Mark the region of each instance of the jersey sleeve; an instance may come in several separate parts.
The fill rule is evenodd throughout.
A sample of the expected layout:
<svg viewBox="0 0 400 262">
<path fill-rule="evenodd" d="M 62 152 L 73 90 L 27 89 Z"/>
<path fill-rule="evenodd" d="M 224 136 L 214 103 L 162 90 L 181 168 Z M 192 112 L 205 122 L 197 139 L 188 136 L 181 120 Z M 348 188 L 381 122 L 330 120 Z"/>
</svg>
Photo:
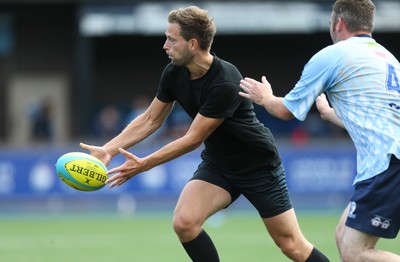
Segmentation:
<svg viewBox="0 0 400 262">
<path fill-rule="evenodd" d="M 316 99 L 321 93 L 325 92 L 327 87 L 335 80 L 333 78 L 339 55 L 335 50 L 334 45 L 333 45 L 323 49 L 312 57 L 309 62 L 305 65 L 300 79 L 292 90 L 283 98 L 283 102 L 286 108 L 299 120 L 304 121 Z"/>
<path fill-rule="evenodd" d="M 168 86 L 172 83 L 171 79 L 171 75 L 173 72 L 173 68 L 174 68 L 172 64 L 168 64 L 164 69 L 161 75 L 160 79 L 156 96 L 160 101 L 167 103 L 175 101 L 175 97 L 171 91 L 170 87 Z"/>
</svg>

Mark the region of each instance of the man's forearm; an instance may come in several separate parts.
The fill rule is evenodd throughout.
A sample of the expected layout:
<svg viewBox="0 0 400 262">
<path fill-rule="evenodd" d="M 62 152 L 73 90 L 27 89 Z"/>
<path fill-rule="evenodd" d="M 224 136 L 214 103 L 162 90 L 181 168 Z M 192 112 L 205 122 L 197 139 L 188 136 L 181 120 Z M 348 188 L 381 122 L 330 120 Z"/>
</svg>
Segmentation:
<svg viewBox="0 0 400 262">
<path fill-rule="evenodd" d="M 266 110 L 273 116 L 282 120 L 290 120 L 294 118 L 293 114 L 289 111 L 283 103 L 283 98 L 281 97 L 277 97 L 273 95 L 271 95 L 263 99 L 263 105 Z"/>
</svg>

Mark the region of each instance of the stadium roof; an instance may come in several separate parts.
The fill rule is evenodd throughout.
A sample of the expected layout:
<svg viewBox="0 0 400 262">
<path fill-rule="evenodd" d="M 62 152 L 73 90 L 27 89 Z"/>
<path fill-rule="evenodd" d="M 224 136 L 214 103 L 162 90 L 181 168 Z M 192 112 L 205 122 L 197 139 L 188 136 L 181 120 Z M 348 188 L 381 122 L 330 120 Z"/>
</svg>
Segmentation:
<svg viewBox="0 0 400 262">
<path fill-rule="evenodd" d="M 218 34 L 268 34 L 305 33 L 324 32 L 329 30 L 329 18 L 334 0 L 255 0 L 245 1 L 241 0 L 175 1 L 145 0 L 0 0 L 0 4 L 24 5 L 29 6 L 42 4 L 46 5 L 71 4 L 78 10 L 80 31 L 82 35 L 89 36 L 124 35 L 130 34 L 151 35 L 164 35 L 166 19 L 169 10 L 180 7 L 195 4 L 208 10 L 210 14 L 214 19 L 218 29 Z M 374 0 L 377 10 L 375 32 L 400 32 L 400 0 Z"/>
<path fill-rule="evenodd" d="M 264 1 L 260 2 L 250 1 L 199 1 L 197 5 L 208 10 L 210 14 L 214 19 L 218 29 L 218 34 L 257 34 L 280 33 L 309 33 L 325 31 L 329 31 L 329 23 L 332 1 L 312 1 Z M 167 14 L 172 9 L 192 4 L 194 2 L 156 2 L 149 1 L 145 2 L 118 4 L 83 4 L 80 14 L 80 29 L 82 34 L 88 36 L 102 36 L 116 34 L 134 34 L 157 35 L 164 34 Z M 377 8 L 377 14 L 375 32 L 400 32 L 400 1 L 375 1 Z"/>
</svg>

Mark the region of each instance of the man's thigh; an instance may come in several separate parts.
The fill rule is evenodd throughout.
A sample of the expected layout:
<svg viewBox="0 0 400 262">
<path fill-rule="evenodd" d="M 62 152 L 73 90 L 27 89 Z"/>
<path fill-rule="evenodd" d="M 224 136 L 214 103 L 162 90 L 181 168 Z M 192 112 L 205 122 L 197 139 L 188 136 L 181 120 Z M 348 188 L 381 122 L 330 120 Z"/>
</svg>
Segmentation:
<svg viewBox="0 0 400 262">
<path fill-rule="evenodd" d="M 210 216 L 220 210 L 228 206 L 232 202 L 231 196 L 228 191 L 218 186 L 202 180 L 190 180 L 186 185 L 182 191 L 176 206 L 175 210 L 175 214 L 179 214 L 187 216 L 193 216 L 194 219 L 199 220 L 203 222 Z"/>
</svg>

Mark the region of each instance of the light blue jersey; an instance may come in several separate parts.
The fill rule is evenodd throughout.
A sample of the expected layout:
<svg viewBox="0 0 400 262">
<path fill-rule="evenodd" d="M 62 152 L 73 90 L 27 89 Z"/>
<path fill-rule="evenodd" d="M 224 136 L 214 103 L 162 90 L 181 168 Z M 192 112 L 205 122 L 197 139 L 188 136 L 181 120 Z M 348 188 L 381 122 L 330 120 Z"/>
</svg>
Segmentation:
<svg viewBox="0 0 400 262">
<path fill-rule="evenodd" d="M 292 91 L 284 97 L 283 102 L 286 107 L 298 120 L 304 120 L 316 99 L 321 93 L 325 92 L 332 106 L 346 128 L 357 149 L 357 173 L 354 183 L 368 179 L 384 171 L 388 168 L 391 153 L 400 159 L 400 65 L 398 61 L 392 54 L 370 37 L 352 37 L 323 49 L 312 57 L 304 68 L 301 78 Z"/>
</svg>

